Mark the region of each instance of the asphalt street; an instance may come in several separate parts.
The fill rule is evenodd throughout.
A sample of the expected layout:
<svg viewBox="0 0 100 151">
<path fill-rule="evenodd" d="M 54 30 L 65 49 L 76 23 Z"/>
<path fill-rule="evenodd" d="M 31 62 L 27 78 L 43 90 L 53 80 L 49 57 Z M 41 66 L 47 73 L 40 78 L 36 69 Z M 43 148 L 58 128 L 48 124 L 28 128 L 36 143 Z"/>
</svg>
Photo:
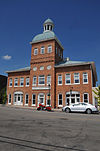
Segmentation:
<svg viewBox="0 0 100 151">
<path fill-rule="evenodd" d="M 0 151 L 100 151 L 100 114 L 92 114 L 90 115 L 78 113 L 71 113 L 57 112 L 37 111 L 30 109 L 15 108 L 4 106 L 0 106 Z"/>
</svg>

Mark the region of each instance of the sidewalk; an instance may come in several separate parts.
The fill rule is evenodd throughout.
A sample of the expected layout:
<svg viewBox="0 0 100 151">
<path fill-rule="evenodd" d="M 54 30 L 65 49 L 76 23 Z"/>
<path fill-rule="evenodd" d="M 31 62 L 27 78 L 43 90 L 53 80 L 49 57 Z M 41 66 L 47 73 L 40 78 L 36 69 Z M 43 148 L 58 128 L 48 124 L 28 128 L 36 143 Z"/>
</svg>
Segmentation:
<svg viewBox="0 0 100 151">
<path fill-rule="evenodd" d="M 0 104 L 0 107 L 4 107 L 13 108 L 26 109 L 37 111 L 37 107 L 32 107 L 24 106 L 12 105 L 4 104 Z M 52 111 L 55 112 L 62 112 L 62 109 L 56 109 L 52 108 Z"/>
</svg>

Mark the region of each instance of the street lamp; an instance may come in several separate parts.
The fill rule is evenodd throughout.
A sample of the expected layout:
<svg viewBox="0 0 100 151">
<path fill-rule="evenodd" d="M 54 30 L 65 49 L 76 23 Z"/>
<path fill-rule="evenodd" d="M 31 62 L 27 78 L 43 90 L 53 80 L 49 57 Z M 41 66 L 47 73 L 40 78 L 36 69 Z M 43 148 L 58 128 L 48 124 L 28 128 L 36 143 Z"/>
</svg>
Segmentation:
<svg viewBox="0 0 100 151">
<path fill-rule="evenodd" d="M 48 84 L 49 92 L 49 107 L 50 105 L 50 84 Z"/>
</svg>

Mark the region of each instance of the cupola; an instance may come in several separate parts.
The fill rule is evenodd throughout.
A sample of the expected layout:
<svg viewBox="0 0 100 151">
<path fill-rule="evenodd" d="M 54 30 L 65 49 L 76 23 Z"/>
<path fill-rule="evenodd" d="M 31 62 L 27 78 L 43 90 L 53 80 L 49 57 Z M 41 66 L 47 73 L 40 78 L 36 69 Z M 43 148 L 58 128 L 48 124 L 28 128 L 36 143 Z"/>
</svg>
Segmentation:
<svg viewBox="0 0 100 151">
<path fill-rule="evenodd" d="M 44 27 L 44 32 L 51 31 L 53 31 L 54 24 L 52 20 L 48 18 L 44 23 L 43 25 Z"/>
</svg>

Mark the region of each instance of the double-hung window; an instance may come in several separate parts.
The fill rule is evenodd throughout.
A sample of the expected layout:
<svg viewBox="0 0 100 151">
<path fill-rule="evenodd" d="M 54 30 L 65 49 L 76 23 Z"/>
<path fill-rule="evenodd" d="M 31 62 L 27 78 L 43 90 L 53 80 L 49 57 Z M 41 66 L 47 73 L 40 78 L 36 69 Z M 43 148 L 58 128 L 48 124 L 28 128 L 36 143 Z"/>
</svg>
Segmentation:
<svg viewBox="0 0 100 151">
<path fill-rule="evenodd" d="M 83 74 L 83 84 L 89 83 L 88 82 L 88 73 L 86 72 L 84 73 Z"/>
<path fill-rule="evenodd" d="M 34 50 L 34 55 L 37 55 L 38 53 L 38 49 L 36 47 Z"/>
<path fill-rule="evenodd" d="M 52 51 L 52 46 L 50 44 L 48 47 L 48 53 L 51 53 Z"/>
<path fill-rule="evenodd" d="M 71 75 L 70 74 L 66 74 L 65 80 L 65 84 L 71 84 Z"/>
<path fill-rule="evenodd" d="M 89 101 L 89 94 L 88 93 L 84 93 L 83 96 L 83 101 L 86 103 L 90 102 Z"/>
<path fill-rule="evenodd" d="M 12 87 L 12 78 L 10 78 L 9 81 L 9 87 Z"/>
<path fill-rule="evenodd" d="M 33 76 L 33 86 L 36 86 L 37 78 L 36 76 Z"/>
<path fill-rule="evenodd" d="M 40 85 L 44 85 L 45 83 L 45 76 L 44 75 L 40 75 L 39 77 L 39 81 L 38 84 Z"/>
<path fill-rule="evenodd" d="M 74 73 L 74 82 L 75 84 L 79 84 L 80 83 L 79 74 L 80 73 Z"/>
<path fill-rule="evenodd" d="M 50 84 L 51 86 L 51 75 L 48 75 L 47 78 L 47 85 L 49 85 Z"/>
<path fill-rule="evenodd" d="M 58 106 L 62 106 L 62 94 L 58 94 Z"/>
<path fill-rule="evenodd" d="M 18 78 L 15 78 L 14 81 L 14 86 L 17 87 L 18 85 Z"/>
<path fill-rule="evenodd" d="M 23 87 L 24 85 L 24 78 L 22 76 L 20 79 L 20 86 Z"/>
<path fill-rule="evenodd" d="M 41 48 L 41 54 L 44 54 L 45 52 L 45 47 L 43 45 Z"/>
<path fill-rule="evenodd" d="M 62 85 L 62 75 L 58 75 L 58 85 Z"/>
<path fill-rule="evenodd" d="M 29 86 L 29 77 L 27 77 L 26 80 L 26 86 Z"/>
</svg>

